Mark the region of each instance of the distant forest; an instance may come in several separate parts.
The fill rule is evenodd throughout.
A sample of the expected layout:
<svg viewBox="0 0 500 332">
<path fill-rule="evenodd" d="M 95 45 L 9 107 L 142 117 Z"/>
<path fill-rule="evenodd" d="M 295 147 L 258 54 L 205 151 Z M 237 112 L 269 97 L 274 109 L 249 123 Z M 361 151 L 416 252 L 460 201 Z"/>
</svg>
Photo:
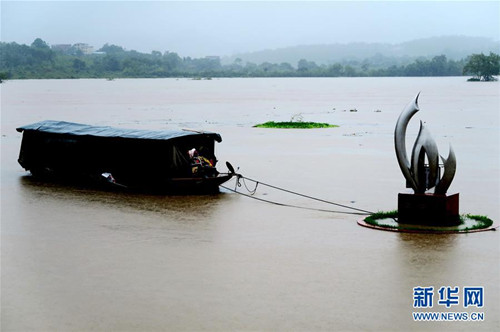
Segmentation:
<svg viewBox="0 0 500 332">
<path fill-rule="evenodd" d="M 219 57 L 207 57 L 201 58 L 181 57 L 177 53 L 153 51 L 149 54 L 126 50 L 119 46 L 106 44 L 96 52 L 85 55 L 81 50 L 72 48 L 62 51 L 54 50 L 42 39 L 38 38 L 30 45 L 0 42 L 0 78 L 7 79 L 82 78 L 155 78 L 178 77 L 206 78 L 213 77 L 358 77 L 411 76 L 462 76 L 468 59 L 450 60 L 444 54 L 427 58 L 422 57 L 408 64 L 392 64 L 382 68 L 372 66 L 368 59 L 362 61 L 354 60 L 331 64 L 319 64 L 302 58 L 294 65 L 287 62 L 275 63 L 266 62 L 260 63 L 243 62 L 240 58 L 234 59 L 232 63 L 222 64 Z"/>
</svg>

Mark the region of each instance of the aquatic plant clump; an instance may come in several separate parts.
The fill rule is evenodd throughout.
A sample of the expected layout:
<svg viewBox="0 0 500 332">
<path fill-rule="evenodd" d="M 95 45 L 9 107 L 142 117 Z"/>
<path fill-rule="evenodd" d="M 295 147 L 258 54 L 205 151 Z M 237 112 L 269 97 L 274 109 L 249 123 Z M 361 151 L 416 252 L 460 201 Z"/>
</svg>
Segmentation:
<svg viewBox="0 0 500 332">
<path fill-rule="evenodd" d="M 397 224 L 396 218 L 397 220 L 398 215 L 398 211 L 397 210 L 393 210 L 393 211 L 384 212 L 380 211 L 372 214 L 364 219 L 365 222 L 372 225 L 376 226 L 380 226 L 379 220 L 389 219 L 393 219 Z M 391 227 L 393 225 L 387 225 L 387 227 Z M 394 224 L 393 228 L 397 227 Z"/>
<path fill-rule="evenodd" d="M 447 233 L 455 233 L 474 231 L 490 229 L 494 222 L 486 216 L 466 214 L 460 216 L 460 224 L 453 226 L 436 226 L 401 224 L 397 222 L 398 213 L 397 209 L 392 211 L 384 212 L 377 212 L 363 219 L 366 224 L 373 226 L 379 229 L 383 229 L 399 231 L 424 232 Z"/>
<path fill-rule="evenodd" d="M 270 121 L 260 124 L 255 125 L 252 127 L 259 128 L 268 128 L 291 129 L 306 129 L 327 128 L 331 128 L 338 127 L 337 125 L 333 125 L 328 123 L 306 122 L 293 122 L 295 121 L 281 122 Z"/>
</svg>

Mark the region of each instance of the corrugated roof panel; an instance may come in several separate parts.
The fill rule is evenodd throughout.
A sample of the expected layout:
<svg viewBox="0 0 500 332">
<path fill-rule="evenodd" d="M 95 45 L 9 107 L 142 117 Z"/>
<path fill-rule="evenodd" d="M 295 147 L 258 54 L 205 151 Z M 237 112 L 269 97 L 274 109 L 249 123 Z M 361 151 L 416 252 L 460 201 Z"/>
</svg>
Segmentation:
<svg viewBox="0 0 500 332">
<path fill-rule="evenodd" d="M 221 137 L 218 133 L 208 132 L 202 132 L 183 130 L 145 130 L 133 129 L 117 128 L 106 126 L 94 126 L 76 123 L 62 121 L 46 120 L 17 128 L 15 129 L 19 132 L 22 132 L 26 130 L 31 130 L 50 133 L 73 135 L 77 135 L 81 136 L 85 135 L 99 137 L 113 137 L 137 139 L 168 140 L 181 137 L 190 136 L 207 136 L 212 137 L 215 141 L 220 142 L 222 141 Z"/>
</svg>

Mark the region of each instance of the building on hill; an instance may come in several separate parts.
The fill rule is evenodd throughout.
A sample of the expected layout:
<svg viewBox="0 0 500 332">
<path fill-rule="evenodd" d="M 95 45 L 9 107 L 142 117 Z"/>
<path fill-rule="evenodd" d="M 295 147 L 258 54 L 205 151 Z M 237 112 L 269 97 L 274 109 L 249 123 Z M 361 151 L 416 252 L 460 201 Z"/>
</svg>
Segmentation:
<svg viewBox="0 0 500 332">
<path fill-rule="evenodd" d="M 91 46 L 85 43 L 77 43 L 73 45 L 73 48 L 78 51 L 80 51 L 84 54 L 91 54 L 95 51 L 94 50 L 93 46 Z"/>
</svg>

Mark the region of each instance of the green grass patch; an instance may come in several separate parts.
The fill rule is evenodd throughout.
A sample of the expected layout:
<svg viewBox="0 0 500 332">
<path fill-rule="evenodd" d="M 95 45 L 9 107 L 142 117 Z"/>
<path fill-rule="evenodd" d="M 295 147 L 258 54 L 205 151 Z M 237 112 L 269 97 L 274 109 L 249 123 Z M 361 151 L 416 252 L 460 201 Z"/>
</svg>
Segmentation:
<svg viewBox="0 0 500 332">
<path fill-rule="evenodd" d="M 493 225 L 493 221 L 486 216 L 476 215 L 467 214 L 462 216 L 461 215 L 462 222 L 466 218 L 476 221 L 475 225 L 467 227 L 464 229 L 466 230 L 481 229 L 490 227 Z"/>
<path fill-rule="evenodd" d="M 269 128 L 292 129 L 304 129 L 327 128 L 331 128 L 338 127 L 337 125 L 333 125 L 328 123 L 306 122 L 294 122 L 290 121 L 286 122 L 280 122 L 271 121 L 256 125 L 253 127 L 260 128 Z"/>
<path fill-rule="evenodd" d="M 368 224 L 375 226 L 385 227 L 390 228 L 398 228 L 397 225 L 398 210 L 394 210 L 393 211 L 389 211 L 385 212 L 381 211 L 374 213 L 364 219 L 364 221 Z M 381 222 L 381 221 L 386 219 L 393 219 L 395 223 L 387 223 Z"/>
<path fill-rule="evenodd" d="M 396 210 L 384 212 L 382 211 L 372 214 L 364 219 L 364 222 L 371 225 L 380 227 L 404 230 L 437 231 L 449 231 L 464 232 L 474 230 L 490 228 L 493 224 L 493 221 L 486 216 L 466 214 L 460 216 L 460 224 L 453 226 L 443 226 L 411 225 L 401 224 L 397 223 L 398 211 Z"/>
</svg>

